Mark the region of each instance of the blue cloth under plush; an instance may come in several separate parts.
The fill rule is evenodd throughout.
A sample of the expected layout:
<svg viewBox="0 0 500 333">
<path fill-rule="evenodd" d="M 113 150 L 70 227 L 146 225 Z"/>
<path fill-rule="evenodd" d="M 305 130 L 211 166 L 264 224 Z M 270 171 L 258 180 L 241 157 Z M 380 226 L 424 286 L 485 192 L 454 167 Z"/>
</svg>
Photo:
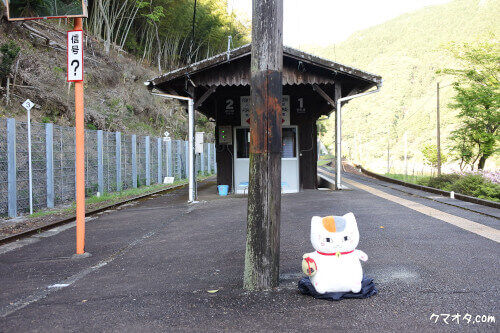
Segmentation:
<svg viewBox="0 0 500 333">
<path fill-rule="evenodd" d="M 378 293 L 372 278 L 363 278 L 361 291 L 359 293 L 347 292 L 332 292 L 321 294 L 317 292 L 311 282 L 309 277 L 303 277 L 298 283 L 298 288 L 300 292 L 305 295 L 309 295 L 319 299 L 324 299 L 332 301 L 339 301 L 343 299 L 350 298 L 356 298 L 361 299 L 370 297 Z"/>
</svg>

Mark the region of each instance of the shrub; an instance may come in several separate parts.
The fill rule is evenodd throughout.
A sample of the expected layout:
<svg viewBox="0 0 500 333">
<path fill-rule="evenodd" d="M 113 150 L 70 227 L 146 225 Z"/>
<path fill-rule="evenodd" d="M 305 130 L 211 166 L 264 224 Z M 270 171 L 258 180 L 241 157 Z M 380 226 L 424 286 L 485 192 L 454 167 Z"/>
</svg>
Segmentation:
<svg viewBox="0 0 500 333">
<path fill-rule="evenodd" d="M 500 201 L 500 185 L 491 182 L 487 180 L 480 175 L 469 174 L 460 178 L 450 186 L 450 190 L 459 193 L 485 199 L 496 201 Z"/>
<path fill-rule="evenodd" d="M 0 51 L 3 55 L 0 64 L 0 79 L 4 82 L 9 74 L 10 74 L 12 65 L 20 50 L 20 48 L 14 41 L 10 41 L 10 42 L 2 44 L 0 47 Z"/>
<path fill-rule="evenodd" d="M 443 174 L 443 175 L 435 177 L 429 177 L 427 180 L 427 186 L 445 190 L 450 191 L 451 185 L 460 179 L 460 176 L 456 174 Z"/>
<path fill-rule="evenodd" d="M 433 177 L 427 176 L 423 176 L 418 178 L 417 177 L 416 184 L 425 186 L 429 186 L 429 180 Z"/>
</svg>

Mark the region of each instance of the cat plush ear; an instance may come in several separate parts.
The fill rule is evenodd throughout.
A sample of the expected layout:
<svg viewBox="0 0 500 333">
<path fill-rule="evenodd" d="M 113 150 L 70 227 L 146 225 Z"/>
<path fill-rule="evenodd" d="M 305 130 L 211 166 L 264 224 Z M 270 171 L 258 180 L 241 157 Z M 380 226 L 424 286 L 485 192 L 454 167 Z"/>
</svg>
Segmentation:
<svg viewBox="0 0 500 333">
<path fill-rule="evenodd" d="M 343 216 L 345 220 L 346 220 L 348 225 L 357 225 L 356 219 L 353 213 L 351 211 Z"/>
<path fill-rule="evenodd" d="M 319 231 L 322 227 L 322 218 L 318 216 L 313 216 L 311 220 L 311 234 L 313 234 L 316 232 L 314 231 Z"/>
</svg>

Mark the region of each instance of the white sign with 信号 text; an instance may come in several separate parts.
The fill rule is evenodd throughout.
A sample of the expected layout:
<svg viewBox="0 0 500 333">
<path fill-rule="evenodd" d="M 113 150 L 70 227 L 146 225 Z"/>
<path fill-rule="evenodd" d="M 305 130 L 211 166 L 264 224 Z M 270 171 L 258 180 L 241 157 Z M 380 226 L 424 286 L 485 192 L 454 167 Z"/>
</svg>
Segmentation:
<svg viewBox="0 0 500 333">
<path fill-rule="evenodd" d="M 72 82 L 83 81 L 83 31 L 79 30 L 75 30 L 73 31 L 68 31 L 67 36 L 67 48 L 68 46 L 67 55 L 67 81 Z"/>
</svg>

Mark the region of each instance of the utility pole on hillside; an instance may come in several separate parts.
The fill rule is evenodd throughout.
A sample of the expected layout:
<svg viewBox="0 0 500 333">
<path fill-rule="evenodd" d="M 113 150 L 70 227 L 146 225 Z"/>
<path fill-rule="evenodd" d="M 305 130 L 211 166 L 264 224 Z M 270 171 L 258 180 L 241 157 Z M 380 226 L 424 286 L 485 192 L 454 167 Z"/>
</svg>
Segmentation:
<svg viewBox="0 0 500 333">
<path fill-rule="evenodd" d="M 405 176 L 409 175 L 408 174 L 408 170 L 407 149 L 407 131 L 405 131 L 404 136 L 404 160 Z"/>
<path fill-rule="evenodd" d="M 387 174 L 391 173 L 390 172 L 390 129 L 388 129 L 387 136 Z"/>
<path fill-rule="evenodd" d="M 437 124 L 437 173 L 439 177 L 441 174 L 441 160 L 440 131 L 440 102 L 439 97 L 440 99 L 439 92 L 440 88 L 439 86 L 439 82 L 437 82 L 437 112 L 436 116 Z"/>
<path fill-rule="evenodd" d="M 265 290 L 278 285 L 279 276 L 281 190 L 282 99 L 283 33 L 283 0 L 269 0 L 265 1 L 253 0 L 251 70 L 250 144 L 250 156 L 246 247 L 244 281 L 244 288 L 248 290 Z"/>
</svg>

